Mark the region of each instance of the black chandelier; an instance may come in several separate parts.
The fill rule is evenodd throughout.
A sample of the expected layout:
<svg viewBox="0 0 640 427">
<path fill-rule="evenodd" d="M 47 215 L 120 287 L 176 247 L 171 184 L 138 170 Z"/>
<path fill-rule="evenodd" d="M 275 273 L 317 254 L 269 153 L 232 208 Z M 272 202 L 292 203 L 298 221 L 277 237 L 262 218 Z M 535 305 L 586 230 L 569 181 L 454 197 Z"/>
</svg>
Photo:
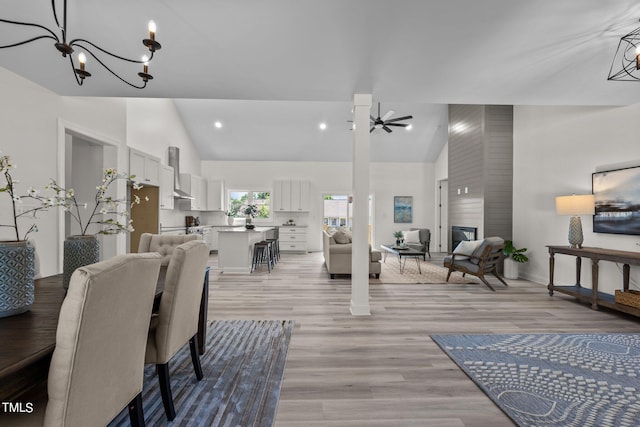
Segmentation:
<svg viewBox="0 0 640 427">
<path fill-rule="evenodd" d="M 86 56 L 83 51 L 77 55 L 78 65 L 77 69 L 73 59 L 74 47 L 85 51 L 114 76 L 131 87 L 142 89 L 146 87 L 148 81 L 153 79 L 152 75 L 148 73 L 148 64 L 153 58 L 156 51 L 161 49 L 161 45 L 155 39 L 156 26 L 153 21 L 149 21 L 149 38 L 143 39 L 142 43 L 150 52 L 150 56 L 144 55 L 140 61 L 123 57 L 110 52 L 95 44 L 85 39 L 78 38 L 67 41 L 67 0 L 64 0 L 63 9 L 63 24 L 60 25 L 56 11 L 55 0 L 51 0 L 51 4 L 54 18 L 57 27 L 60 31 L 61 37 L 45 26 L 33 23 L 21 22 L 0 18 L 0 22 L 18 25 L 36 27 L 44 30 L 48 33 L 21 42 L 0 46 L 0 49 L 20 46 L 41 39 L 51 39 L 56 41 L 54 45 L 64 58 L 68 56 L 77 84 L 82 86 L 85 79 L 92 75 L 86 69 Z M 119 60 L 143 65 L 143 71 L 138 73 L 143 83 L 139 85 L 130 82 L 114 71 L 100 58 L 104 54 Z"/>
<path fill-rule="evenodd" d="M 640 81 L 640 28 L 637 28 L 620 39 L 609 73 L 608 80 L 621 81 Z"/>
</svg>

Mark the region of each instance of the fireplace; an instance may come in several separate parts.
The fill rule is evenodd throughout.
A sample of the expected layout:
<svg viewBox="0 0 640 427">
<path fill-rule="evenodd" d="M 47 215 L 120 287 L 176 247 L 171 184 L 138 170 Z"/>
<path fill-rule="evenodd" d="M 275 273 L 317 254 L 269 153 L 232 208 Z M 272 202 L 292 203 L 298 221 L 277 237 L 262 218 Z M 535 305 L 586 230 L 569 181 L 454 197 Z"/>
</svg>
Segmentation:
<svg viewBox="0 0 640 427">
<path fill-rule="evenodd" d="M 477 227 L 451 226 L 451 238 L 452 244 L 451 248 L 455 249 L 460 242 L 466 240 L 477 240 Z"/>
</svg>

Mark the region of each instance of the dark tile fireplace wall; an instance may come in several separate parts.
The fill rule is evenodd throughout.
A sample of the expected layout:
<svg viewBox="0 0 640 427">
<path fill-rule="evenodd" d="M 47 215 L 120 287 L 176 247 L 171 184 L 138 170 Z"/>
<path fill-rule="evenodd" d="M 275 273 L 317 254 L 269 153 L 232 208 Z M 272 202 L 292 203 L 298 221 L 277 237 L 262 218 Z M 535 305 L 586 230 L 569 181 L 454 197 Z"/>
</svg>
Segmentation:
<svg viewBox="0 0 640 427">
<path fill-rule="evenodd" d="M 451 232 L 452 250 L 456 248 L 459 243 L 464 240 L 477 240 L 477 227 L 451 226 Z"/>
</svg>

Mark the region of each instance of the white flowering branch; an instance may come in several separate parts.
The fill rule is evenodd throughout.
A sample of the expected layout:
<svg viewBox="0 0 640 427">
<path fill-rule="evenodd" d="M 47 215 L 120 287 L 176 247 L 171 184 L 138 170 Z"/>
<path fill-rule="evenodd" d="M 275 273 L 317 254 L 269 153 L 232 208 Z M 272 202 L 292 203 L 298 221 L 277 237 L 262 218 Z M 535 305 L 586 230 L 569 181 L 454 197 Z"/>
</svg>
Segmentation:
<svg viewBox="0 0 640 427">
<path fill-rule="evenodd" d="M 11 163 L 9 156 L 0 156 L 0 173 L 5 176 L 6 185 L 0 188 L 0 192 L 6 192 L 11 198 L 13 218 L 13 224 L 0 224 L 0 227 L 4 227 L 13 228 L 15 232 L 15 241 L 20 241 L 18 218 L 25 216 L 31 215 L 35 217 L 36 211 L 45 210 L 52 206 L 47 198 L 40 196 L 37 190 L 30 188 L 26 196 L 21 196 L 17 193 L 16 186 L 18 181 L 14 180 L 11 174 L 11 169 L 15 169 L 16 166 Z M 40 205 L 23 211 L 18 213 L 18 205 L 26 198 L 38 201 Z M 29 234 L 38 231 L 36 224 L 32 224 L 24 235 L 22 240 L 26 240 Z"/>
<path fill-rule="evenodd" d="M 143 188 L 134 181 L 135 176 L 122 173 L 118 173 L 116 169 L 110 168 L 106 168 L 104 173 L 101 185 L 96 187 L 97 192 L 94 197 L 95 204 L 86 222 L 83 221 L 81 213 L 80 207 L 87 208 L 87 203 L 80 204 L 77 200 L 73 189 L 66 189 L 58 185 L 56 181 L 52 179 L 46 188 L 54 191 L 55 195 L 53 199 L 56 206 L 62 206 L 78 224 L 81 231 L 81 235 L 86 235 L 91 224 L 100 224 L 102 228 L 97 234 L 115 234 L 121 232 L 129 232 L 133 231 L 132 222 L 128 217 L 128 213 L 117 209 L 128 201 L 121 199 L 114 199 L 106 194 L 111 184 L 119 180 L 125 180 L 132 183 L 133 190 L 138 190 Z M 131 205 L 140 203 L 140 197 L 135 194 Z M 105 215 L 115 215 L 117 219 L 111 218 L 104 218 Z M 124 217 L 124 219 L 118 219 L 118 217 Z"/>
</svg>

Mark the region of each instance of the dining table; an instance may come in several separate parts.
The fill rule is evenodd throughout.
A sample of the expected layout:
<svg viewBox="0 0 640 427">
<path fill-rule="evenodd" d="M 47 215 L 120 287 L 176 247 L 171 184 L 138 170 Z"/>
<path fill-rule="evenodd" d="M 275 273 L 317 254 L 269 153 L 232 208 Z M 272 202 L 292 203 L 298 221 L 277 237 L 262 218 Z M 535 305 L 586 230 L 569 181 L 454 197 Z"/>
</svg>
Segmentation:
<svg viewBox="0 0 640 427">
<path fill-rule="evenodd" d="M 63 278 L 61 274 L 35 279 L 35 300 L 30 309 L 24 313 L 0 319 L 0 401 L 14 401 L 22 395 L 46 381 L 52 354 L 55 348 L 57 327 L 61 307 L 67 291 L 62 286 Z M 200 355 L 204 354 L 206 341 L 206 333 L 209 275 L 210 268 L 208 266 L 204 274 L 202 297 L 200 302 L 197 338 Z M 163 292 L 167 266 L 161 266 L 157 282 L 154 309 L 158 307 Z"/>
</svg>

